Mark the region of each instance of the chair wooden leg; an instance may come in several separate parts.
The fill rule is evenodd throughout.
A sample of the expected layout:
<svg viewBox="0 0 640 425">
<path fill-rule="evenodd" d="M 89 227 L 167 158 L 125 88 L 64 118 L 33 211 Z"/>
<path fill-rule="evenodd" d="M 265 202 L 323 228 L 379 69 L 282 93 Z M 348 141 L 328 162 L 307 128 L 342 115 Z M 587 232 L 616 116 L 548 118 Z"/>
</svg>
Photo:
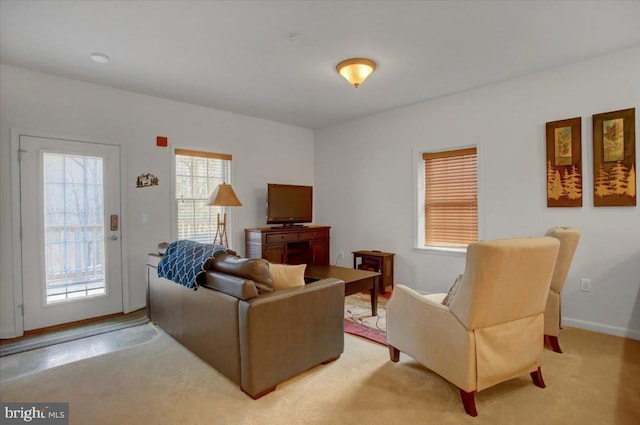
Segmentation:
<svg viewBox="0 0 640 425">
<path fill-rule="evenodd" d="M 543 380 L 543 379 L 540 366 L 536 371 L 530 373 L 530 375 L 535 385 L 541 388 L 545 388 L 546 386 Z"/>
<path fill-rule="evenodd" d="M 399 360 L 400 355 L 400 351 L 396 348 L 389 344 L 388 346 L 389 350 L 390 357 L 391 361 L 396 362 L 400 361 Z"/>
<path fill-rule="evenodd" d="M 558 353 L 562 353 L 557 336 L 546 335 L 547 340 L 550 346 L 554 352 Z"/>
<path fill-rule="evenodd" d="M 469 415 L 473 417 L 477 417 L 477 412 L 475 404 L 475 395 L 476 391 L 469 392 L 459 389 L 460 394 L 465 411 Z"/>
</svg>

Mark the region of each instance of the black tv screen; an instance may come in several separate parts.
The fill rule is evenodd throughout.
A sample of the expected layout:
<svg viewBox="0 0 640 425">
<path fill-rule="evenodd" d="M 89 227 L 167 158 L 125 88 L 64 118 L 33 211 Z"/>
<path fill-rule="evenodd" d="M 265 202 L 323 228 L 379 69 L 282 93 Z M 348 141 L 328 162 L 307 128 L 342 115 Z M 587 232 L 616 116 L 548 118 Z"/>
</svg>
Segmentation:
<svg viewBox="0 0 640 425">
<path fill-rule="evenodd" d="M 276 184 L 269 183 L 267 187 L 267 214 L 266 218 L 267 224 L 277 224 L 292 225 L 296 223 L 308 223 L 312 222 L 313 201 L 313 186 L 307 186 Z"/>
</svg>

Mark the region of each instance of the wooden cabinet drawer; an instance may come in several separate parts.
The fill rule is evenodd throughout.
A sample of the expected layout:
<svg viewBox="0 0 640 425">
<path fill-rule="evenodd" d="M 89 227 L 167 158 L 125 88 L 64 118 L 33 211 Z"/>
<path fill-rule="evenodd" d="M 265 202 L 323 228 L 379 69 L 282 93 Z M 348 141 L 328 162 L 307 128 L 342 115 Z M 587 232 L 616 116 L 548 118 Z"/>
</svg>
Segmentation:
<svg viewBox="0 0 640 425">
<path fill-rule="evenodd" d="M 274 243 L 286 241 L 294 241 L 298 240 L 298 234 L 294 233 L 286 233 L 282 234 L 266 235 L 266 241 L 269 245 L 269 243 Z"/>
<path fill-rule="evenodd" d="M 306 232 L 302 232 L 299 234 L 300 240 L 309 240 L 314 239 L 325 238 L 326 236 L 326 232 L 320 231 L 308 231 Z"/>
<path fill-rule="evenodd" d="M 309 225 L 284 228 L 257 228 L 245 229 L 245 254 L 251 258 L 264 258 L 273 263 L 292 264 L 317 264 L 328 265 L 330 254 L 329 244 L 330 240 L 330 226 Z"/>
</svg>

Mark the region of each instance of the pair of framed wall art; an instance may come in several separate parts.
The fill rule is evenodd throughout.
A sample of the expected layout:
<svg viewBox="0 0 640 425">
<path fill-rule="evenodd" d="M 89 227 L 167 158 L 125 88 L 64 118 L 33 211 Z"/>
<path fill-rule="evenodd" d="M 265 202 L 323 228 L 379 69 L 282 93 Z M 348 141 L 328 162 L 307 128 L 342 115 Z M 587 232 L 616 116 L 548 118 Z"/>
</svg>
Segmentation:
<svg viewBox="0 0 640 425">
<path fill-rule="evenodd" d="M 635 108 L 592 115 L 593 133 L 593 192 L 594 206 L 636 206 L 637 193 L 636 188 L 635 131 Z M 582 207 L 582 192 L 583 194 L 581 139 L 581 117 L 546 123 L 547 185 L 547 207 Z"/>
</svg>

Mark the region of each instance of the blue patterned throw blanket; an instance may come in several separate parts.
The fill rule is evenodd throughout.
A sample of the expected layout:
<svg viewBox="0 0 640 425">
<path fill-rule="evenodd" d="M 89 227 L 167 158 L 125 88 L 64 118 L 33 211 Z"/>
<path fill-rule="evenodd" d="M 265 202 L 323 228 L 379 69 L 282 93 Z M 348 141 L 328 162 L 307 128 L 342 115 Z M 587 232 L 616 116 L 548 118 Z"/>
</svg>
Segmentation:
<svg viewBox="0 0 640 425">
<path fill-rule="evenodd" d="M 169 244 L 164 255 L 158 265 L 158 276 L 171 280 L 188 288 L 197 289 L 199 284 L 198 279 L 209 267 L 215 255 L 224 252 L 235 253 L 227 249 L 224 245 L 204 244 L 195 241 L 185 240 L 178 240 Z"/>
</svg>

